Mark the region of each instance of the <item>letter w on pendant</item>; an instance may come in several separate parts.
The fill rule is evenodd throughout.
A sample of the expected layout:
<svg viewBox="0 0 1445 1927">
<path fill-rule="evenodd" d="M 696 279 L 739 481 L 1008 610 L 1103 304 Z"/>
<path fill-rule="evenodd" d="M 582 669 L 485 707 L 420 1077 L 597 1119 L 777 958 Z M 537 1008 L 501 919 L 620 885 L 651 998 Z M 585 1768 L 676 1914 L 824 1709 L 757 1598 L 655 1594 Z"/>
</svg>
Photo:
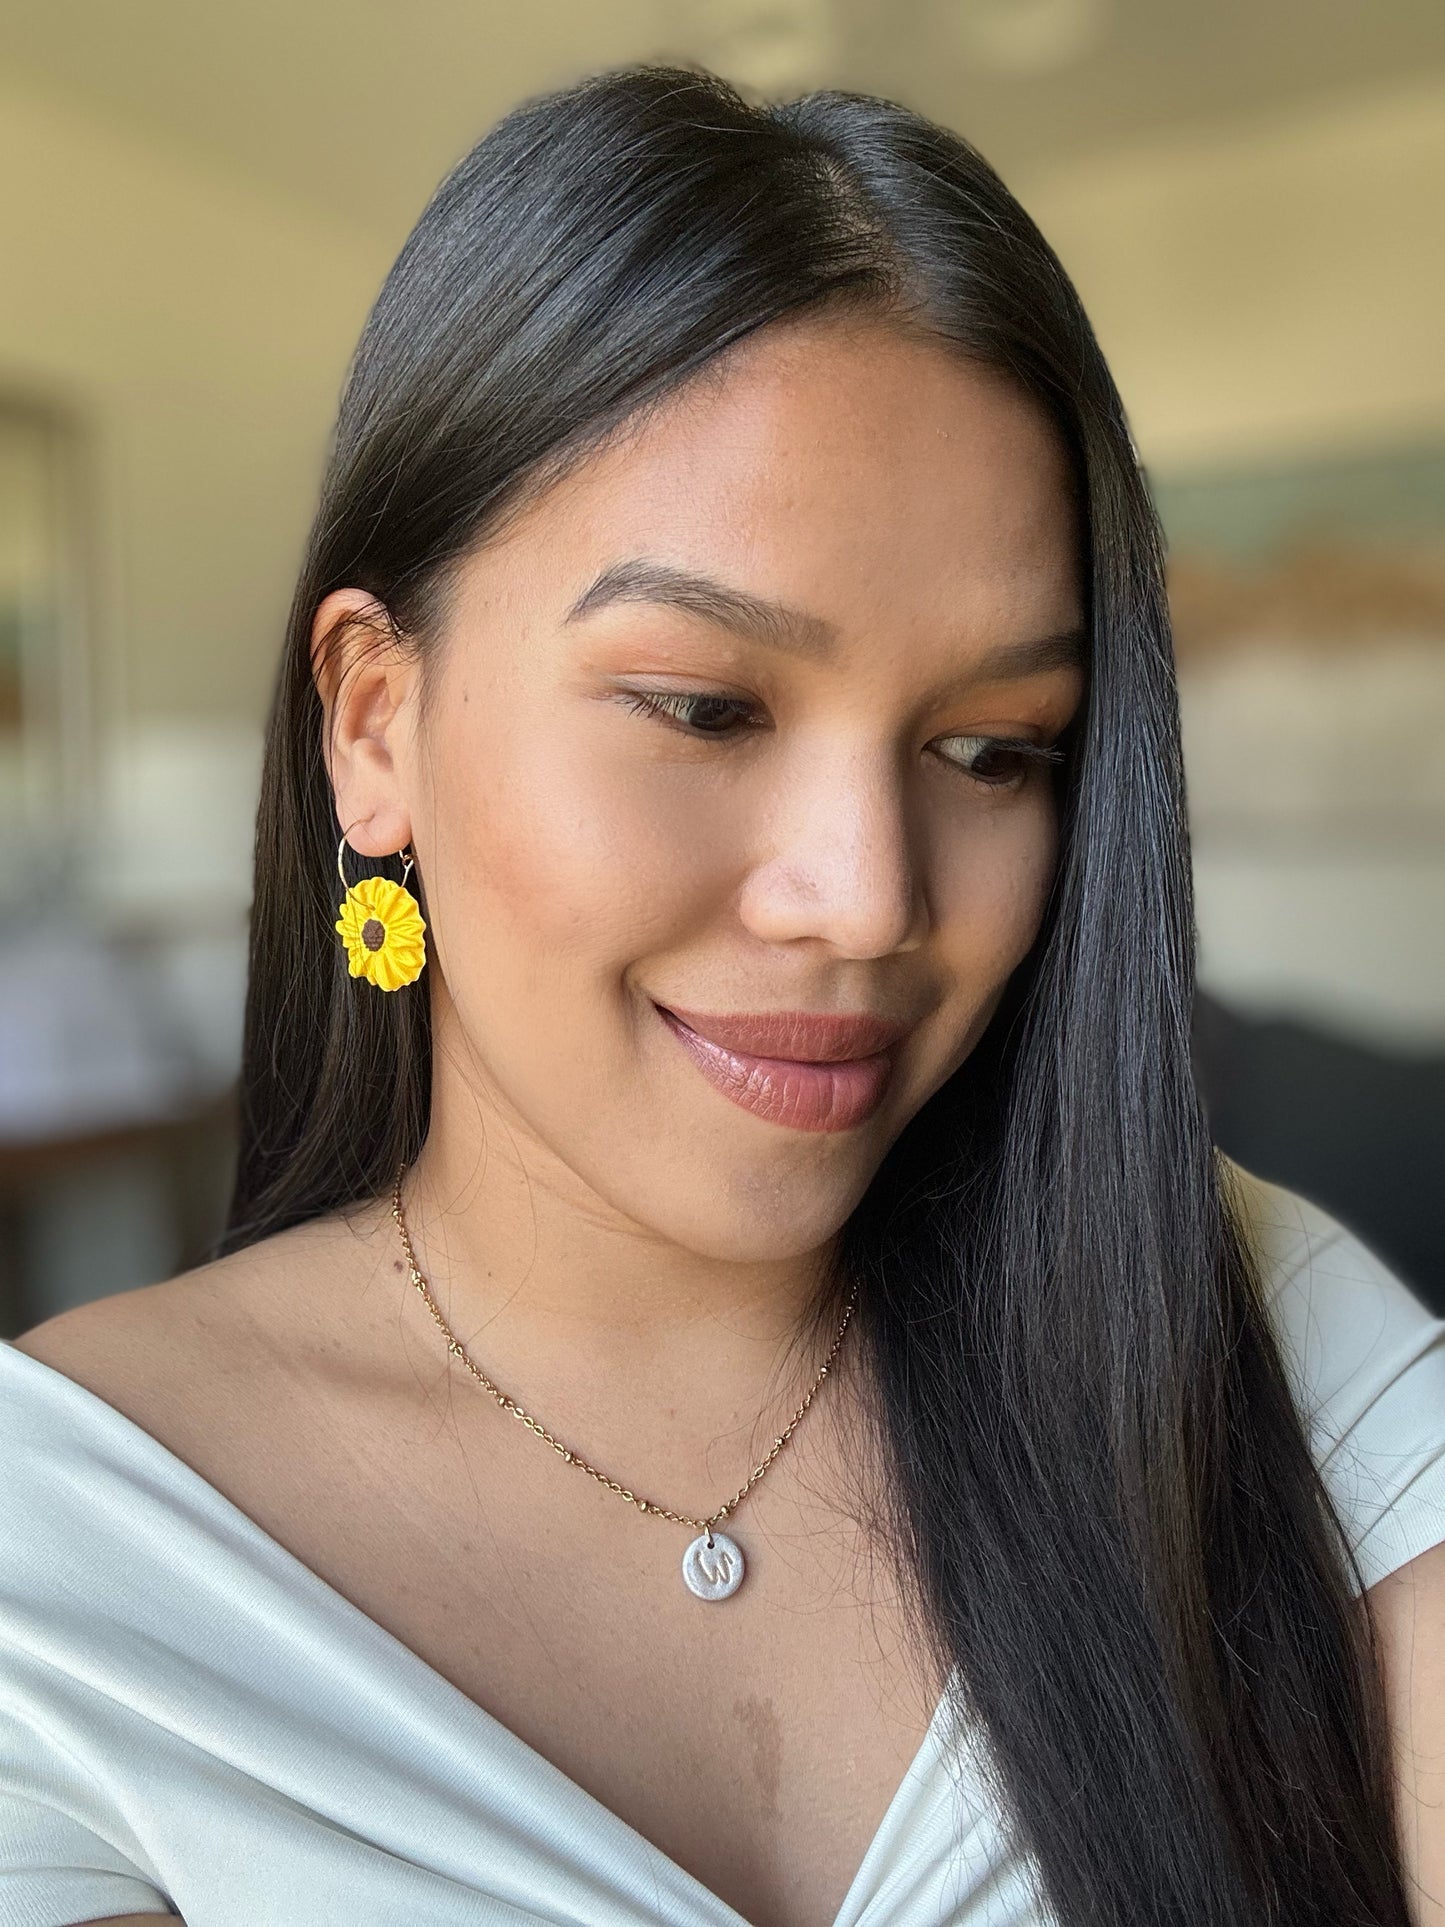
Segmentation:
<svg viewBox="0 0 1445 1927">
<path fill-rule="evenodd" d="M 698 1553 L 698 1564 L 707 1581 L 712 1584 L 724 1583 L 731 1579 L 733 1572 L 733 1560 L 731 1552 L 721 1545 L 708 1549 L 705 1545 Z"/>
</svg>

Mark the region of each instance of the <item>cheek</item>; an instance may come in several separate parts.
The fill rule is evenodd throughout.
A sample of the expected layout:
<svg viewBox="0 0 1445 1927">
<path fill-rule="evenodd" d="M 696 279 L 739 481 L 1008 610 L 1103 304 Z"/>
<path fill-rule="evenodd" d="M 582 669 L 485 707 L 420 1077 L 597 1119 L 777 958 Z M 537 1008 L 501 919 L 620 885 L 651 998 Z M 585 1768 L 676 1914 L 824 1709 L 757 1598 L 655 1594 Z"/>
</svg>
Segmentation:
<svg viewBox="0 0 1445 1927">
<path fill-rule="evenodd" d="M 472 780 L 437 787 L 434 909 L 438 926 L 438 950 L 450 981 L 457 970 L 471 978 L 513 965 L 521 986 L 554 978 L 581 964 L 608 975 L 648 950 L 651 938 L 674 925 L 678 909 L 700 886 L 697 842 L 687 834 L 686 807 L 671 808 L 656 779 L 603 754 L 582 732 L 564 733 L 554 727 L 512 729 L 506 737 L 448 751 L 446 767 L 476 772 Z"/>
<path fill-rule="evenodd" d="M 1040 927 L 1058 861 L 1057 811 L 1050 793 L 1041 786 L 1026 796 L 958 832 L 956 828 L 940 854 L 935 909 L 941 946 L 957 968 L 960 981 L 980 994 L 998 988 L 1029 951 Z"/>
</svg>

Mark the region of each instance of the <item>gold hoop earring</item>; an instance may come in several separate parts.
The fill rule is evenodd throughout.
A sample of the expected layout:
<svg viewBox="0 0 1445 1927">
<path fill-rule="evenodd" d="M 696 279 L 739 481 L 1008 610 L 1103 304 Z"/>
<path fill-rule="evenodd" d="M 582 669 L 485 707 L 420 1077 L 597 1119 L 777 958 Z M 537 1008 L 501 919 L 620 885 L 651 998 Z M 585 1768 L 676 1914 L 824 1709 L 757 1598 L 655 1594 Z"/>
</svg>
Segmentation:
<svg viewBox="0 0 1445 1927">
<path fill-rule="evenodd" d="M 393 991 L 419 977 L 425 962 L 424 923 L 416 898 L 404 887 L 414 863 L 407 847 L 396 853 L 405 859 L 401 883 L 375 874 L 347 887 L 341 857 L 348 841 L 344 833 L 337 848 L 337 872 L 346 891 L 335 926 L 347 953 L 351 978 L 363 977 L 382 990 Z"/>
</svg>

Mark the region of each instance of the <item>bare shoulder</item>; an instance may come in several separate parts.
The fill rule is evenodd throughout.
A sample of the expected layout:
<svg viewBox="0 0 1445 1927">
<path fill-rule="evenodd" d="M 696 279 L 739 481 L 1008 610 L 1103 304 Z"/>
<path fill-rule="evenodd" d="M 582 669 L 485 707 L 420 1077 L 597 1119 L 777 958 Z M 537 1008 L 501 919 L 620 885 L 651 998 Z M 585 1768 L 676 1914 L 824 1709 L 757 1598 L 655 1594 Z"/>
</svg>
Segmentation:
<svg viewBox="0 0 1445 1927">
<path fill-rule="evenodd" d="M 1403 1861 L 1419 1927 L 1445 1927 L 1445 1677 L 1445 1544 L 1434 1545 L 1368 1589 L 1371 1614 L 1378 1634 L 1401 1806 L 1400 1820 Z"/>
<path fill-rule="evenodd" d="M 185 1455 L 189 1439 L 223 1420 L 228 1408 L 252 1408 L 279 1379 L 303 1374 L 326 1333 L 336 1329 L 327 1304 L 339 1274 L 354 1278 L 371 1253 L 379 1266 L 382 1248 L 373 1228 L 374 1210 L 322 1219 L 274 1234 L 256 1244 L 157 1283 L 100 1297 L 41 1321 L 11 1341 L 19 1349 L 85 1387 Z"/>
<path fill-rule="evenodd" d="M 304 1234 L 310 1227 L 301 1227 L 157 1283 L 102 1296 L 57 1314 L 30 1328 L 12 1341 L 16 1347 L 104 1395 L 106 1387 L 172 1369 L 178 1360 L 193 1356 L 197 1347 L 219 1350 L 227 1339 L 237 1340 L 258 1317 L 280 1273 L 309 1254 Z"/>
</svg>

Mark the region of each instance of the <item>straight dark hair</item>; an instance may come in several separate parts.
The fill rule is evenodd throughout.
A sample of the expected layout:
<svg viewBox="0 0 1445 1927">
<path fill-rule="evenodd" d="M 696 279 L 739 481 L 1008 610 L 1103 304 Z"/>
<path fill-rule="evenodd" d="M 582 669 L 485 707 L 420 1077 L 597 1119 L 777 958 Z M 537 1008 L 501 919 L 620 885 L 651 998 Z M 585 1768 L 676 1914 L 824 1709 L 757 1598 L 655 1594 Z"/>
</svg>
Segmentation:
<svg viewBox="0 0 1445 1927">
<path fill-rule="evenodd" d="M 885 1535 L 958 1718 L 984 1733 L 1003 1824 L 1062 1927 L 1407 1926 L 1385 1712 L 1362 1576 L 1314 1464 L 1282 1364 L 1232 1172 L 1214 1149 L 1190 1061 L 1195 929 L 1163 541 L 1120 400 L 1074 288 L 1036 226 L 968 142 L 888 99 L 834 89 L 759 107 L 705 69 L 652 64 L 614 69 L 520 104 L 440 184 L 383 284 L 350 367 L 270 712 L 257 831 L 237 1180 L 219 1256 L 310 1218 L 385 1194 L 428 1132 L 431 1072 L 427 979 L 389 995 L 350 978 L 336 932 L 336 823 L 310 633 L 322 597 L 348 584 L 372 594 L 393 640 L 423 653 L 439 634 L 457 564 L 518 508 L 754 330 L 805 311 L 865 312 L 926 329 L 973 360 L 1008 372 L 1047 408 L 1067 447 L 1081 507 L 1090 643 L 1088 690 L 1059 783 L 1059 867 L 1041 930 L 977 1049 L 902 1131 L 849 1220 L 805 1324 L 824 1332 L 852 1282 L 889 1496 Z"/>
</svg>

